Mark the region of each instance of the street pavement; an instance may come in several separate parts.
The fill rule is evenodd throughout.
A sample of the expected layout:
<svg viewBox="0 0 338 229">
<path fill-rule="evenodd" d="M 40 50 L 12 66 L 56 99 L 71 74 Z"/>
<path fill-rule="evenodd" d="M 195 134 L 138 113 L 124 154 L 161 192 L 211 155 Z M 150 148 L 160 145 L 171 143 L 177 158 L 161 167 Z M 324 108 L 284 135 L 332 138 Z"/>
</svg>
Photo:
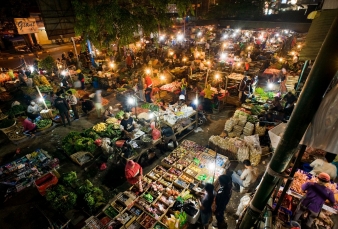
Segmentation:
<svg viewBox="0 0 338 229">
<path fill-rule="evenodd" d="M 25 61 L 27 65 L 32 65 L 35 58 L 36 58 L 34 53 L 14 54 L 4 53 L 0 53 L 0 67 L 5 68 L 9 68 L 14 69 L 20 66 L 20 57 L 23 56 Z M 54 59 L 61 58 L 62 53 L 65 52 L 67 53 L 70 50 L 74 51 L 73 45 L 70 43 L 66 44 L 60 45 L 43 45 L 44 50 L 42 51 L 37 52 L 39 59 L 43 59 L 49 55 L 51 55 Z M 76 46 L 78 53 L 79 53 L 81 49 L 80 45 L 76 45 Z"/>
</svg>

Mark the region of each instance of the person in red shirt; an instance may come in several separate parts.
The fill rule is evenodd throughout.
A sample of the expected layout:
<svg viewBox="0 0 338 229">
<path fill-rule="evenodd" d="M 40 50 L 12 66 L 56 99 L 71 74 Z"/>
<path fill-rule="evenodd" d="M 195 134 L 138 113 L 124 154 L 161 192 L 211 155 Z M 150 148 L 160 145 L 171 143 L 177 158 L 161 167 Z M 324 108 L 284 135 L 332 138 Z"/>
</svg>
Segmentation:
<svg viewBox="0 0 338 229">
<path fill-rule="evenodd" d="M 145 94 L 145 98 L 147 103 L 152 103 L 151 97 L 152 93 L 152 83 L 153 85 L 151 77 L 148 75 L 146 75 L 145 78 L 145 87 L 146 85 Z"/>
<path fill-rule="evenodd" d="M 36 124 L 32 122 L 27 118 L 26 119 L 21 117 L 20 119 L 19 117 L 19 120 L 22 124 L 23 128 L 23 132 L 29 134 L 33 137 L 35 135 L 32 133 L 35 133 L 37 129 L 37 125 Z"/>
<path fill-rule="evenodd" d="M 131 160 L 128 160 L 125 169 L 125 175 L 127 180 L 130 184 L 138 186 L 140 192 L 143 192 L 142 182 L 143 170 L 141 166 L 137 163 Z"/>
</svg>

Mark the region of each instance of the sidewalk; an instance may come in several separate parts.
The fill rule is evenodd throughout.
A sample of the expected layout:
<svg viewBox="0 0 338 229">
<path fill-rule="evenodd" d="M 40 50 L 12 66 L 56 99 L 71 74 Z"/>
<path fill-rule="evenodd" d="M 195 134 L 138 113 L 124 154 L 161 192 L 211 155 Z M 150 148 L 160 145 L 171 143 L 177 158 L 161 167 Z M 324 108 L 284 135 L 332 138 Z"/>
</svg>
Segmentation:
<svg viewBox="0 0 338 229">
<path fill-rule="evenodd" d="M 55 51 L 59 49 L 71 48 L 72 50 L 73 46 L 71 43 L 66 43 L 61 45 L 55 44 L 42 45 L 43 49 L 44 50 L 36 52 L 37 55 L 44 54 L 42 53 L 47 53 Z M 34 53 L 16 53 L 0 52 L 0 60 L 6 60 L 17 59 L 21 57 L 33 56 L 36 54 Z M 75 45 L 78 47 L 81 45 Z"/>
</svg>

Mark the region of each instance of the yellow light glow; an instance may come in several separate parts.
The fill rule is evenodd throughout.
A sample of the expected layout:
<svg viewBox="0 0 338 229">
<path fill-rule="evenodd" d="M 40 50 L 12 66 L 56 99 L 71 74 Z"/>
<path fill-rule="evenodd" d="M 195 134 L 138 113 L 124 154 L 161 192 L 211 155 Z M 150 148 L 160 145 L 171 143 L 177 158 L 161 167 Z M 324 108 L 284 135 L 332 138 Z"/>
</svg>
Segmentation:
<svg viewBox="0 0 338 229">
<path fill-rule="evenodd" d="M 226 48 L 227 46 L 226 42 L 225 44 L 224 42 L 223 47 Z"/>
<path fill-rule="evenodd" d="M 295 52 L 293 51 L 290 53 L 293 55 L 295 55 Z"/>
<path fill-rule="evenodd" d="M 216 74 L 215 77 L 217 79 L 219 79 L 220 75 L 219 77 L 219 74 Z"/>
<path fill-rule="evenodd" d="M 210 65 L 212 63 L 209 61 L 207 61 L 207 64 Z"/>
<path fill-rule="evenodd" d="M 183 61 L 184 62 L 187 60 L 184 56 Z"/>
<path fill-rule="evenodd" d="M 279 58 L 279 61 L 282 62 L 283 60 L 283 58 Z"/>
<path fill-rule="evenodd" d="M 251 48 L 251 46 L 248 46 L 247 49 L 250 50 Z"/>
<path fill-rule="evenodd" d="M 146 74 L 150 74 L 151 70 L 150 72 L 150 69 L 146 69 L 145 72 L 146 70 Z"/>
<path fill-rule="evenodd" d="M 170 50 L 169 55 L 173 55 L 175 53 L 171 51 Z"/>
<path fill-rule="evenodd" d="M 297 48 L 301 48 L 301 45 L 298 45 Z"/>
<path fill-rule="evenodd" d="M 241 65 L 241 63 L 237 63 L 237 67 L 240 67 Z"/>
<path fill-rule="evenodd" d="M 110 67 L 113 68 L 114 68 L 115 64 L 114 63 L 110 63 Z"/>
<path fill-rule="evenodd" d="M 161 80 L 165 80 L 165 76 L 163 75 L 161 75 L 160 78 Z"/>
</svg>

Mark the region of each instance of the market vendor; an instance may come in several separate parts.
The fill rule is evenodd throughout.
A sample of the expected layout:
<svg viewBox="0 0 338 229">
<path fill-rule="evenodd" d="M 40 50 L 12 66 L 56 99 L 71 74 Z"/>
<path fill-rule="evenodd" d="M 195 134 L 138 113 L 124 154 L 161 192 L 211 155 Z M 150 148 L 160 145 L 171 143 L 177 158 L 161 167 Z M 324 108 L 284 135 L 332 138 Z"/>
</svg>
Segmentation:
<svg viewBox="0 0 338 229">
<path fill-rule="evenodd" d="M 130 135 L 134 130 L 137 124 L 136 123 L 132 117 L 130 117 L 130 114 L 126 112 L 125 114 L 124 112 L 123 118 L 120 124 L 120 130 L 124 132 L 126 136 L 130 136 Z"/>
<path fill-rule="evenodd" d="M 282 112 L 283 110 L 283 108 L 280 102 L 280 97 L 277 96 L 273 98 L 275 99 L 272 101 L 271 105 L 272 106 L 268 109 L 272 111 Z"/>
<path fill-rule="evenodd" d="M 89 100 L 85 99 L 87 100 L 85 100 L 81 98 L 80 101 L 81 102 L 82 110 L 84 113 L 84 115 L 88 115 L 88 112 L 94 109 L 94 105 L 93 101 Z"/>
<path fill-rule="evenodd" d="M 38 117 L 40 112 L 43 109 L 40 106 L 33 101 L 31 101 L 29 106 L 27 108 L 27 115 L 30 119 L 34 120 Z"/>
<path fill-rule="evenodd" d="M 186 92 L 188 84 L 187 83 L 185 79 L 183 78 L 181 81 L 181 90 L 180 94 L 185 96 L 186 98 L 187 92 Z"/>
<path fill-rule="evenodd" d="M 104 115 L 104 121 L 105 121 L 109 118 L 114 117 L 113 108 L 114 107 L 110 106 L 105 110 Z"/>
<path fill-rule="evenodd" d="M 310 229 L 315 218 L 317 218 L 320 212 L 325 201 L 328 200 L 333 204 L 335 203 L 334 193 L 330 189 L 325 186 L 330 180 L 330 176 L 326 173 L 320 173 L 317 178 L 318 178 L 318 182 L 308 182 L 302 185 L 302 190 L 306 193 L 305 198 L 301 200 L 295 212 L 294 217 L 294 221 L 298 221 L 303 213 L 307 211 L 308 212 L 307 216 L 305 220 L 305 225 Z"/>
<path fill-rule="evenodd" d="M 38 128 L 36 124 L 31 121 L 28 117 L 26 118 L 21 117 L 17 120 L 20 121 L 22 123 L 23 131 L 23 133 L 28 134 L 32 137 L 35 135 L 32 133 L 35 133 L 37 129 Z"/>
<path fill-rule="evenodd" d="M 283 67 L 279 74 L 280 84 L 280 92 L 281 94 L 285 94 L 287 92 L 286 83 L 287 78 L 286 73 L 286 69 L 284 68 Z"/>
<path fill-rule="evenodd" d="M 140 192 L 143 192 L 142 182 L 143 170 L 141 166 L 137 163 L 131 160 L 128 160 L 125 169 L 125 175 L 127 180 L 130 184 L 135 185 L 138 187 Z"/>
<path fill-rule="evenodd" d="M 239 85 L 238 91 L 239 89 L 239 93 L 238 97 L 239 95 L 239 100 L 241 101 L 242 96 L 247 86 L 247 79 L 248 79 L 246 75 L 245 75 L 241 81 Z"/>
<path fill-rule="evenodd" d="M 290 90 L 283 98 L 284 101 L 286 101 L 284 108 L 285 117 L 286 116 L 290 116 L 294 108 L 294 104 L 297 100 L 297 98 Z"/>
<path fill-rule="evenodd" d="M 233 190 L 238 192 L 239 190 L 240 192 L 240 187 L 248 188 L 253 184 L 254 184 L 258 176 L 258 173 L 257 169 L 252 166 L 250 160 L 247 159 L 243 161 L 243 163 L 245 168 L 244 171 L 239 170 L 236 172 L 234 171 L 232 175 L 232 183 L 233 181 L 234 186 Z"/>
<path fill-rule="evenodd" d="M 152 83 L 153 85 L 151 77 L 147 74 L 145 77 L 144 81 L 145 89 L 145 98 L 147 103 L 152 103 L 151 94 L 152 96 Z"/>
<path fill-rule="evenodd" d="M 176 148 L 178 145 L 177 141 L 176 136 L 172 128 L 168 126 L 164 126 L 161 128 L 161 132 L 163 137 L 165 150 L 168 150 L 168 143 L 171 141 L 173 141 L 174 148 Z"/>
<path fill-rule="evenodd" d="M 204 98 L 204 105 L 203 107 L 206 112 L 208 112 L 212 113 L 212 106 L 211 108 L 212 103 L 212 99 L 213 91 L 211 90 L 211 86 L 209 83 L 206 88 L 204 90 L 205 95 Z"/>
</svg>

